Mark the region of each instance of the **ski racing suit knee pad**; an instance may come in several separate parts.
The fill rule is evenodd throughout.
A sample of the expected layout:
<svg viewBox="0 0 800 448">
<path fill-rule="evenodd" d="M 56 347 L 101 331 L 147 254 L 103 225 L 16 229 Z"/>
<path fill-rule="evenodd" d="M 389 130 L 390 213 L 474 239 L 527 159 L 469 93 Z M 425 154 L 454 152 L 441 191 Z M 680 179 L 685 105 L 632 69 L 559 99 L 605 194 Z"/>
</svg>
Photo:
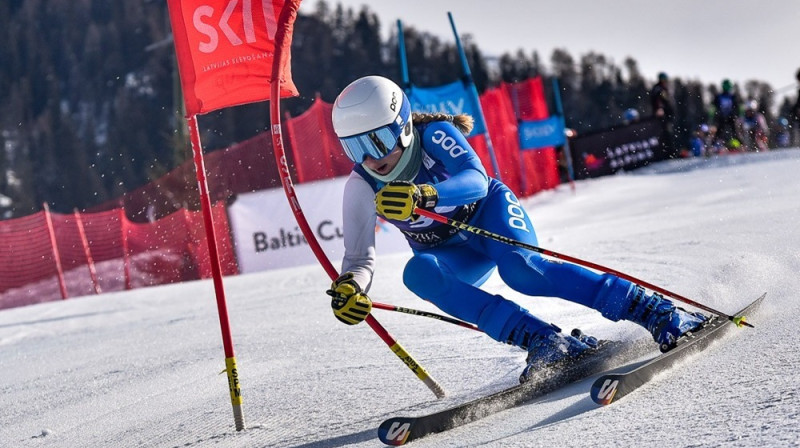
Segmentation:
<svg viewBox="0 0 800 448">
<path fill-rule="evenodd" d="M 404 284 L 414 293 L 419 296 L 429 299 L 437 299 L 442 297 L 448 293 L 451 288 L 452 282 L 451 275 L 444 271 L 447 268 L 439 264 L 435 256 L 427 254 L 417 254 L 410 259 L 404 268 L 403 279 Z"/>
</svg>

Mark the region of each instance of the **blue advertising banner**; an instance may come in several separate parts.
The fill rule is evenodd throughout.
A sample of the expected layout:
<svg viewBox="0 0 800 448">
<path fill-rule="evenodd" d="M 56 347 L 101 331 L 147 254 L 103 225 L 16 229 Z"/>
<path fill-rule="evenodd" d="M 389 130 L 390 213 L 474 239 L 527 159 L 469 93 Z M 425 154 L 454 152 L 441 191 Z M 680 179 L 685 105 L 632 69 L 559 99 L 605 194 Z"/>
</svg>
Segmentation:
<svg viewBox="0 0 800 448">
<path fill-rule="evenodd" d="M 476 117 L 475 126 L 469 137 L 487 132 L 486 131 L 481 120 L 476 119 L 480 116 L 480 111 L 476 106 L 467 88 L 462 81 L 458 81 L 433 88 L 421 88 L 412 86 L 405 91 L 411 103 L 412 111 L 427 113 L 444 113 L 455 115 L 464 113 Z"/>
<path fill-rule="evenodd" d="M 543 120 L 529 121 L 520 121 L 519 128 L 520 148 L 524 150 L 546 148 L 544 147 L 563 146 L 566 140 L 562 119 L 558 116 L 554 116 Z"/>
</svg>

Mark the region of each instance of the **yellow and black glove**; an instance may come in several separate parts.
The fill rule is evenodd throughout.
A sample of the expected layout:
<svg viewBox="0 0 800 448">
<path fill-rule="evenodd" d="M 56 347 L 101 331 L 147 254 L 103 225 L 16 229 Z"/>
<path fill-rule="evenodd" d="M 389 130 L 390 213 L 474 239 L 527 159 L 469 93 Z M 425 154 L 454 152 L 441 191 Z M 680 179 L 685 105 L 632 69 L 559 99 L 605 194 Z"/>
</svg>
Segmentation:
<svg viewBox="0 0 800 448">
<path fill-rule="evenodd" d="M 333 281 L 331 288 L 325 292 L 332 297 L 331 304 L 335 317 L 342 322 L 348 325 L 354 325 L 364 321 L 371 311 L 372 307 L 372 302 L 353 279 L 354 275 L 351 271 L 343 274 Z"/>
<path fill-rule="evenodd" d="M 405 220 L 410 218 L 415 221 L 418 216 L 413 213 L 415 208 L 419 207 L 427 209 L 432 209 L 438 201 L 438 194 L 436 190 L 432 185 L 426 184 L 415 184 L 405 181 L 394 181 L 387 184 L 377 192 L 375 199 L 377 213 L 388 219 L 399 220 Z"/>
</svg>

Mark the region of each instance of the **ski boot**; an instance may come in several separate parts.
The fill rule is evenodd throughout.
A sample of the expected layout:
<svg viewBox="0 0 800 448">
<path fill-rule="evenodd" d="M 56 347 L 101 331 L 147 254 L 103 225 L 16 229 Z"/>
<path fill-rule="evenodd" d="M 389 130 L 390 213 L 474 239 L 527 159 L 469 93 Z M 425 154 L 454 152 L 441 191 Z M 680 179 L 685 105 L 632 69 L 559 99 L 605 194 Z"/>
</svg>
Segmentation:
<svg viewBox="0 0 800 448">
<path fill-rule="evenodd" d="M 630 304 L 626 318 L 646 328 L 651 334 L 662 352 L 666 352 L 673 348 L 680 337 L 703 326 L 710 318 L 700 313 L 690 312 L 676 306 L 669 300 L 660 294 L 654 293 L 648 296 L 641 286 L 635 285 L 629 293 Z"/>
<path fill-rule="evenodd" d="M 574 329 L 570 336 L 563 335 L 558 327 L 552 325 L 542 329 L 534 335 L 528 348 L 527 364 L 520 376 L 520 383 L 525 383 L 532 377 L 535 372 L 542 369 L 566 365 L 571 361 L 597 348 L 599 344 L 596 338 L 585 335 L 578 329 Z"/>
</svg>

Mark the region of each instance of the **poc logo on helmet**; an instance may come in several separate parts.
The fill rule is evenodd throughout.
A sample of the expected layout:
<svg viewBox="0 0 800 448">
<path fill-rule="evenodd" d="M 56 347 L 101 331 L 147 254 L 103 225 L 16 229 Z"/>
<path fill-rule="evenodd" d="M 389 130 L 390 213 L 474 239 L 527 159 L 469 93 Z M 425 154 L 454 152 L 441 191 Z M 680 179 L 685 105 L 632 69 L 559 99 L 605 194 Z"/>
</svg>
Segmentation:
<svg viewBox="0 0 800 448">
<path fill-rule="evenodd" d="M 390 106 L 390 108 L 392 111 L 396 111 L 397 101 L 397 93 L 393 91 L 392 94 L 392 98 Z"/>
<path fill-rule="evenodd" d="M 454 138 L 448 136 L 443 130 L 438 130 L 434 132 L 432 137 L 432 141 L 440 145 L 444 149 L 450 153 L 451 157 L 456 158 L 462 155 L 467 153 L 467 150 L 462 147 L 458 145 Z"/>
</svg>

